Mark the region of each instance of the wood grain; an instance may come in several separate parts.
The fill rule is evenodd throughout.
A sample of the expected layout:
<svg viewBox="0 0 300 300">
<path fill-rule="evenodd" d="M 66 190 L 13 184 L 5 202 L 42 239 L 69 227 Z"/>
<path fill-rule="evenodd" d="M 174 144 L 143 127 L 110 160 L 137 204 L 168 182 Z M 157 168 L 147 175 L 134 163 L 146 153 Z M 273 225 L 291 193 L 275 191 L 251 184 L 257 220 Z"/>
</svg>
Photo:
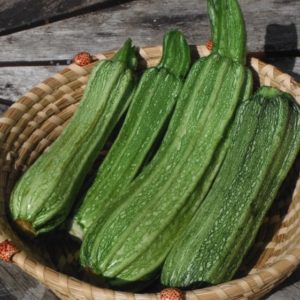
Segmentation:
<svg viewBox="0 0 300 300">
<path fill-rule="evenodd" d="M 101 8 L 100 4 L 111 2 L 115 3 L 118 1 L 96 0 L 77 0 L 73 1 L 55 0 L 38 0 L 40 1 L 32 0 L 0 0 L 0 35 L 10 32 L 27 28 L 33 26 L 44 24 L 52 20 L 56 20 L 68 16 L 73 13 L 82 13 L 88 8 Z"/>
<path fill-rule="evenodd" d="M 15 101 L 22 95 L 26 93 L 29 89 L 43 80 L 63 69 L 64 66 L 39 66 L 37 67 L 4 67 L 0 68 L 0 99 Z"/>
<path fill-rule="evenodd" d="M 136 45 L 141 46 L 161 43 L 162 37 L 165 31 L 176 27 L 183 31 L 191 44 L 203 43 L 210 37 L 210 29 L 206 9 L 206 1 L 192 0 L 183 2 L 179 0 L 140 0 L 130 2 L 91 13 L 52 23 L 47 25 L 0 37 L 1 48 L 0 53 L 0 61 L 32 61 L 59 59 L 69 59 L 79 51 L 86 50 L 93 53 L 119 47 L 128 36 L 132 37 Z M 300 0 L 279 0 L 242 0 L 241 3 L 246 20 L 248 35 L 248 47 L 250 51 L 262 51 L 266 48 L 273 51 L 297 49 L 299 45 L 300 24 L 299 20 Z"/>
<path fill-rule="evenodd" d="M 20 271 L 18 267 L 9 264 L 0 262 L 0 299 L 7 300 L 21 299 L 24 300 L 53 300 L 58 298 L 54 294 L 43 286 L 30 276 Z"/>
</svg>

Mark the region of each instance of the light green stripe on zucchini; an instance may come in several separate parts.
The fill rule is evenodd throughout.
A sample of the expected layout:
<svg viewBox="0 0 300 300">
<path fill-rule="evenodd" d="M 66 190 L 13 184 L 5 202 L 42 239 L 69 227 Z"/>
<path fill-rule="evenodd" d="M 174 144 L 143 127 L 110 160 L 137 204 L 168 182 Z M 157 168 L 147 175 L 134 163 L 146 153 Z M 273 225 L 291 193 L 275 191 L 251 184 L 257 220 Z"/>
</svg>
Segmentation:
<svg viewBox="0 0 300 300">
<path fill-rule="evenodd" d="M 129 66 L 136 67 L 135 51 L 129 39 L 116 55 L 114 59 L 101 62 L 93 69 L 80 105 L 69 123 L 62 133 L 44 154 L 40 156 L 34 164 L 30 167 L 16 184 L 10 199 L 10 209 L 12 217 L 22 229 L 34 235 L 51 231 L 62 223 L 68 215 L 74 203 L 79 189 L 89 169 L 101 150 L 110 133 L 128 105 L 135 82 L 132 71 Z"/>
<path fill-rule="evenodd" d="M 219 161 L 211 171 L 212 178 L 218 172 L 218 168 L 222 163 L 222 156 L 227 150 L 219 147 L 227 133 L 238 106 L 246 91 L 250 91 L 251 84 L 248 71 L 243 64 L 245 57 L 245 46 L 242 41 L 237 50 L 238 55 L 231 56 L 225 42 L 226 57 L 220 55 L 219 47 L 214 47 L 214 51 L 209 57 L 198 60 L 193 66 L 187 78 L 177 103 L 165 137 L 158 151 L 151 162 L 146 166 L 142 172 L 123 192 L 119 197 L 118 202 L 123 202 L 109 217 L 105 223 L 95 223 L 88 231 L 84 239 L 81 250 L 81 264 L 95 273 L 107 278 L 114 284 L 123 284 L 152 278 L 175 241 L 174 232 L 180 232 L 185 225 L 178 221 L 177 217 L 182 218 L 193 214 L 194 205 L 193 200 L 199 200 L 189 196 L 202 184 L 206 189 L 205 176 L 209 167 L 216 156 L 216 152 L 220 153 Z M 241 19 L 240 11 L 231 16 L 226 9 L 224 23 L 228 23 L 228 18 Z M 233 39 L 235 35 L 234 31 L 219 38 Z M 216 14 L 214 25 L 219 22 L 220 14 Z M 218 44 L 218 37 L 214 36 Z M 221 0 L 226 2 L 230 0 Z"/>
<path fill-rule="evenodd" d="M 163 268 L 162 277 L 163 284 L 172 286 L 183 287 L 195 286 L 200 283 L 206 283 L 215 284 L 220 283 L 219 279 L 226 271 L 222 264 L 227 264 L 228 255 L 234 259 L 239 256 L 239 250 L 238 243 L 246 231 L 247 222 L 252 222 L 253 215 L 251 207 L 259 192 L 269 171 L 282 140 L 284 138 L 288 122 L 289 104 L 281 101 L 261 99 L 260 95 L 251 100 L 254 106 L 256 101 L 262 109 L 256 126 L 257 117 L 253 116 L 251 123 L 243 122 L 242 127 L 250 129 L 256 127 L 254 134 L 249 135 L 249 142 L 243 142 L 244 132 L 240 130 L 232 142 L 219 174 L 200 208 L 193 218 L 187 229 L 176 242 L 176 245 L 169 254 Z"/>
<path fill-rule="evenodd" d="M 226 136 L 221 142 L 218 149 L 215 153 L 211 163 L 206 171 L 204 176 L 205 180 L 198 185 L 189 198 L 187 203 L 176 215 L 165 227 L 165 229 L 161 231 L 158 237 L 153 241 L 151 245 L 145 245 L 145 249 L 140 256 L 137 257 L 117 276 L 121 278 L 126 278 L 127 281 L 134 281 L 140 278 L 147 278 L 147 274 L 152 274 L 163 262 L 169 250 L 168 246 L 174 242 L 174 237 L 180 236 L 180 232 L 184 230 L 191 219 L 207 193 L 226 155 L 228 148 L 228 140 Z M 245 90 L 242 97 L 243 99 L 249 96 L 252 90 L 251 77 L 246 85 Z M 250 114 L 245 116 L 241 113 L 248 123 L 251 119 Z M 143 274 L 139 271 L 137 277 L 135 274 L 138 269 L 143 270 Z M 245 133 L 250 129 L 244 128 Z"/>
<path fill-rule="evenodd" d="M 226 273 L 223 272 L 219 273 L 218 281 L 223 281 L 233 276 L 241 263 L 244 256 L 253 242 L 266 214 L 274 200 L 278 191 L 282 184 L 298 154 L 300 149 L 300 110 L 298 105 L 290 95 L 269 87 L 264 87 L 260 89 L 259 93 L 265 97 L 276 97 L 280 100 L 289 104 L 289 120 L 287 129 L 275 156 L 271 167 L 264 181 L 261 189 L 254 204 L 251 207 L 251 211 L 254 216 L 252 222 L 248 222 L 243 226 L 244 238 L 240 237 L 239 242 L 236 244 L 238 255 L 234 255 L 234 250 L 231 256 L 226 259 L 226 263 L 223 267 L 226 271 Z"/>
<path fill-rule="evenodd" d="M 174 140 L 173 136 L 176 135 L 176 127 L 171 124 L 174 123 L 175 116 L 173 115 L 167 134 L 158 153 L 150 164 L 134 183 L 129 192 L 121 198 L 125 200 L 131 195 L 137 195 L 141 193 L 145 185 L 142 185 L 144 178 L 150 179 L 151 178 L 156 179 L 157 177 L 153 171 L 160 163 L 162 159 L 167 163 L 168 161 L 165 155 L 164 155 L 168 148 L 169 143 Z M 81 249 L 81 262 L 84 264 L 94 265 L 99 267 L 98 262 L 94 259 L 97 252 L 97 246 L 93 246 L 101 242 L 101 237 L 100 233 L 104 230 L 102 226 L 101 228 L 98 224 L 93 226 L 88 232 Z M 201 81 L 204 81 L 205 76 L 202 77 L 198 89 L 191 89 L 191 86 L 196 86 L 195 83 L 198 77 L 198 73 L 205 64 L 204 74 L 209 75 L 209 71 L 210 67 L 214 68 L 216 65 L 216 60 L 210 60 L 209 64 L 203 63 L 208 59 L 206 58 L 193 66 L 188 79 L 185 85 L 186 92 L 192 91 L 193 95 L 198 95 L 195 93 L 201 93 Z M 176 111 L 188 110 L 196 113 L 197 111 L 190 107 L 189 102 L 185 101 L 178 102 Z M 137 206 L 133 205 L 134 213 L 138 213 L 142 206 L 147 205 L 147 201 L 140 201 Z M 124 231 L 126 230 L 126 226 L 119 225 L 118 230 Z M 181 120 L 183 127 L 189 119 L 186 118 Z M 112 218 L 119 215 L 116 211 L 112 214 Z M 93 247 L 95 253 L 91 255 L 90 251 L 92 251 L 91 247 Z M 130 202 L 126 201 L 125 205 L 129 206 Z M 102 250 L 100 255 L 104 255 L 104 250 Z M 203 105 L 202 102 L 199 102 L 200 107 L 198 109 Z M 132 218 L 135 216 L 131 213 Z M 127 219 L 123 221 L 127 223 Z M 131 219 L 128 220 L 129 223 Z M 174 155 L 175 159 L 176 155 Z"/>
<path fill-rule="evenodd" d="M 93 183 L 74 218 L 71 233 L 78 237 L 82 237 L 84 233 L 97 219 L 104 219 L 119 205 L 118 196 L 128 185 L 138 173 L 149 151 L 158 138 L 163 126 L 166 126 L 166 122 L 172 112 L 183 84 L 182 78 L 185 76 L 190 66 L 190 52 L 188 44 L 180 32 L 176 31 L 170 31 L 165 36 L 164 41 L 163 56 L 160 63 L 157 67 L 146 70 L 142 77 L 132 100 L 132 103 L 121 130 L 117 138 L 101 166 Z"/>
<path fill-rule="evenodd" d="M 203 74 L 199 90 L 201 98 L 208 82 L 215 82 L 206 93 L 208 98 L 202 101 L 193 101 L 194 105 L 187 103 L 188 97 L 182 97 L 185 93 L 191 93 L 188 86 L 183 90 L 181 97 L 190 113 L 180 112 L 190 117 L 186 119 L 175 114 L 171 122 L 170 127 L 175 122 L 177 117 L 182 121 L 176 131 L 170 130 L 170 135 L 177 134 L 169 146 L 169 155 L 164 155 L 160 159 L 154 158 L 156 168 L 151 168 L 152 175 L 146 177 L 142 183 L 137 179 L 138 189 L 133 186 L 123 198 L 131 197 L 125 203 L 116 210 L 101 229 L 97 226 L 89 232 L 83 244 L 81 260 L 84 265 L 88 254 L 88 266 L 92 267 L 93 271 L 109 278 L 114 277 L 119 280 L 128 281 L 137 280 L 147 275 L 146 273 L 154 271 L 157 265 L 161 263 L 170 246 L 164 244 L 165 237 L 160 238 L 164 228 L 172 225 L 176 216 L 183 208 L 189 196 L 208 166 L 213 156 L 214 151 L 208 153 L 209 149 L 214 149 L 223 138 L 223 131 L 228 125 L 230 119 L 234 113 L 244 81 L 246 73 L 243 67 L 237 66 L 215 56 L 211 56 L 211 64 L 207 63 L 207 74 Z M 145 262 L 149 266 L 142 269 L 139 257 L 159 238 L 158 246 L 162 248 L 157 257 L 154 250 Z M 185 122 L 189 123 L 188 128 L 195 126 L 191 132 L 185 132 Z M 222 101 L 217 101 L 220 97 L 219 91 L 222 91 Z M 222 119 L 216 111 L 227 116 Z M 200 104 L 202 109 L 197 108 Z M 202 155 L 206 155 L 206 159 Z"/>
</svg>

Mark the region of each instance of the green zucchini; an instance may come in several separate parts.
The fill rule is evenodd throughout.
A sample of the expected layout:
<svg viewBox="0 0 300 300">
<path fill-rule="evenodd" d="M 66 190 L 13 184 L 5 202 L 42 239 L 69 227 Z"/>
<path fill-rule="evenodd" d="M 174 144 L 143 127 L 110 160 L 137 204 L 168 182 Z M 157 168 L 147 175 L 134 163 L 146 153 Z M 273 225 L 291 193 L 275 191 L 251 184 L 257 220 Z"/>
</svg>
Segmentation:
<svg viewBox="0 0 300 300">
<path fill-rule="evenodd" d="M 274 200 L 280 188 L 299 152 L 300 148 L 300 108 L 291 95 L 280 91 L 274 88 L 264 87 L 260 89 L 259 93 L 265 97 L 277 97 L 289 103 L 290 109 L 288 127 L 280 145 L 268 174 L 254 204 L 251 206 L 251 210 L 254 217 L 252 223 L 248 222 L 244 228 L 245 236 L 239 240 L 235 247 L 238 247 L 238 256 L 232 252 L 232 256 L 226 258 L 226 264 L 224 267 L 226 273 L 223 272 L 219 274 L 218 281 L 223 281 L 233 276 L 240 265 L 243 257 L 245 255 L 252 244 L 256 236 L 266 214 Z"/>
<path fill-rule="evenodd" d="M 233 42 L 239 31 L 245 34 L 242 17 L 235 0 L 222 0 L 227 3 L 213 21 L 211 25 L 221 24 L 217 34 L 213 34 L 214 50 L 209 57 L 198 60 L 193 66 L 187 78 L 179 98 L 167 132 L 162 144 L 154 158 L 136 179 L 123 192 L 118 201 L 123 202 L 109 217 L 104 224 L 94 224 L 86 233 L 81 249 L 81 264 L 95 273 L 109 279 L 112 283 L 117 285 L 130 282 L 150 279 L 162 263 L 173 244 L 176 233 L 182 229 L 180 219 L 188 215 L 194 208 L 194 202 L 189 200 L 191 194 L 200 183 L 204 184 L 206 172 L 216 155 L 216 151 L 224 153 L 219 147 L 227 133 L 229 126 L 243 95 L 250 85 L 247 77 L 249 73 L 244 65 L 245 57 L 245 50 L 244 39 L 240 39 L 240 44 L 234 53 L 225 48 L 227 44 L 221 45 L 220 38 Z M 225 31 L 229 23 L 238 23 L 236 30 L 231 32 Z M 222 162 L 222 156 L 211 174 L 216 174 Z M 222 49 L 227 57 L 220 55 Z"/>
<path fill-rule="evenodd" d="M 136 268 L 144 268 L 144 274 L 156 274 L 156 271 L 163 262 L 169 250 L 168 244 L 173 243 L 174 237 L 179 236 L 184 230 L 188 224 L 207 193 L 227 153 L 229 143 L 226 136 L 220 143 L 215 153 L 211 163 L 206 171 L 204 176 L 205 180 L 198 185 L 188 200 L 190 205 L 183 207 L 174 220 L 160 233 L 160 238 L 153 241 L 151 245 L 140 256 L 135 259 L 134 263 L 130 264 L 124 271 L 117 276 L 126 278 L 131 281 L 137 280 L 132 277 Z M 247 83 L 241 100 L 244 100 L 250 96 L 252 92 L 252 75 L 250 71 L 248 74 Z M 117 285 L 122 284 L 122 281 L 115 279 L 109 281 L 113 285 Z M 245 122 L 251 121 L 250 114 L 247 113 Z M 245 128 L 245 133 L 249 131 L 249 128 Z M 150 269 L 146 268 L 150 265 Z M 152 260 L 151 264 L 148 262 Z M 149 275 L 145 278 L 149 277 Z"/>
<path fill-rule="evenodd" d="M 183 207 L 181 211 L 179 211 L 175 219 L 167 225 L 161 233 L 160 231 L 160 238 L 153 241 L 153 243 L 130 265 L 119 274 L 119 276 L 129 278 L 133 281 L 136 280 L 132 275 L 136 267 L 143 268 L 145 274 L 152 272 L 153 270 L 153 266 L 159 267 L 163 263 L 165 258 L 170 250 L 168 246 L 173 243 L 175 237 L 180 236 L 197 210 L 203 199 L 207 193 L 216 175 L 226 156 L 228 148 L 228 141 L 227 136 L 220 144 L 211 163 L 204 176 L 206 180 L 197 186 L 189 198 L 189 205 Z M 238 122 L 248 122 L 253 121 L 253 115 L 251 120 L 251 114 L 245 114 L 243 109 L 239 114 L 238 119 L 242 119 Z M 247 127 L 243 128 L 243 130 L 245 137 L 240 143 L 245 143 L 245 139 L 251 130 Z M 111 281 L 111 283 L 118 284 L 117 280 Z M 151 258 L 154 259 L 150 265 L 149 262 Z M 150 270 L 146 270 L 148 266 L 152 266 Z M 234 137 L 236 137 L 236 133 L 235 131 Z M 253 109 L 252 115 L 255 111 Z"/>
<path fill-rule="evenodd" d="M 137 65 L 137 60 L 135 52 L 129 39 L 116 54 L 112 60 L 101 61 L 93 70 L 84 93 L 83 98 L 76 112 L 63 132 L 50 147 L 46 152 L 42 154 L 20 179 L 15 186 L 10 199 L 10 208 L 11 216 L 21 229 L 33 235 L 49 232 L 64 222 L 72 207 L 79 189 L 87 173 L 117 122 L 128 106 L 135 83 L 133 72 Z"/>
<path fill-rule="evenodd" d="M 273 184 L 274 177 L 270 177 L 270 171 L 274 166 L 274 162 L 282 146 L 282 142 L 286 137 L 289 126 L 289 119 L 291 110 L 289 101 L 284 101 L 279 97 L 270 97 L 264 94 L 261 89 L 254 98 L 244 105 L 248 106 L 246 113 L 252 114 L 252 120 L 234 124 L 237 134 L 230 138 L 229 150 L 220 170 L 209 192 L 187 228 L 176 241 L 175 245 L 168 255 L 162 270 L 162 283 L 167 286 L 188 287 L 194 287 L 202 283 L 216 284 L 230 279 L 238 267 L 248 247 L 244 247 L 242 243 L 250 245 L 256 231 L 260 225 L 257 217 L 260 213 L 254 207 L 258 205 L 259 210 L 264 204 L 265 198 L 260 196 L 261 190 L 267 192 L 263 195 L 267 197 L 271 190 L 266 188 L 266 180 Z M 253 106 L 257 104 L 261 107 L 257 116 L 253 115 Z M 246 135 L 249 139 L 245 141 L 245 130 L 249 130 Z M 278 165 L 282 167 L 282 156 L 281 161 Z M 276 173 L 280 170 L 277 166 Z M 297 147 L 299 150 L 299 141 Z"/>
<path fill-rule="evenodd" d="M 84 199 L 78 211 L 75 215 L 71 230 L 72 235 L 82 238 L 84 232 L 99 218 L 106 218 L 113 209 L 118 205 L 116 196 L 130 183 L 137 174 L 140 169 L 152 146 L 155 142 L 170 116 L 182 87 L 184 78 L 190 67 L 190 52 L 188 44 L 181 33 L 177 31 L 169 31 L 164 38 L 163 55 L 160 63 L 157 67 L 151 68 L 145 71 L 134 94 L 129 111 L 126 116 L 124 124 L 117 138 L 102 164 L 92 185 Z"/>
</svg>

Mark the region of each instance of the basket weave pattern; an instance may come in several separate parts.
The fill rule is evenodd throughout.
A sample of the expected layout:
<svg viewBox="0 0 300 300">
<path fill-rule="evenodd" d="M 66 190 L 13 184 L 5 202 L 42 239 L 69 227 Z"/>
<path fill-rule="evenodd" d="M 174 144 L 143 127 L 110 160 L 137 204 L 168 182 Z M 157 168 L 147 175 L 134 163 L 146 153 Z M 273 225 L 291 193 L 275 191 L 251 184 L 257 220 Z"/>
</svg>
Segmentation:
<svg viewBox="0 0 300 300">
<path fill-rule="evenodd" d="M 14 233 L 8 224 L 5 213 L 5 205 L 12 187 L 16 180 L 26 169 L 56 138 L 60 134 L 77 107 L 83 93 L 90 72 L 94 64 L 83 67 L 72 64 L 61 72 L 54 75 L 36 86 L 10 107 L 0 120 L 0 243 L 7 239 L 13 241 L 21 251 L 13 256 L 13 263 L 43 283 L 62 299 L 95 299 L 112 300 L 131 299 L 142 300 L 159 299 L 159 294 L 135 294 L 119 292 L 97 287 L 65 275 L 45 266 L 40 260 L 34 258 L 27 248 Z M 185 296 L 187 300 L 234 299 L 257 299 L 261 297 L 285 279 L 299 266 L 300 260 L 300 180 L 298 180 L 291 201 L 282 201 L 278 204 L 281 210 L 288 205 L 287 212 L 282 218 L 275 216 L 265 220 L 265 227 L 277 228 L 268 244 L 258 242 L 255 247 L 260 250 L 260 255 L 248 276 L 216 286 L 187 292 Z M 251 66 L 258 75 L 261 84 L 274 86 L 293 95 L 300 105 L 300 86 L 288 75 L 283 73 L 271 65 L 266 65 L 257 59 L 251 58 Z M 147 62 L 147 67 L 156 65 L 161 57 L 161 46 L 141 48 L 139 53 Z M 114 50 L 95 56 L 100 60 L 113 57 Z M 198 46 L 197 49 L 201 57 L 210 53 L 205 46 Z"/>
</svg>

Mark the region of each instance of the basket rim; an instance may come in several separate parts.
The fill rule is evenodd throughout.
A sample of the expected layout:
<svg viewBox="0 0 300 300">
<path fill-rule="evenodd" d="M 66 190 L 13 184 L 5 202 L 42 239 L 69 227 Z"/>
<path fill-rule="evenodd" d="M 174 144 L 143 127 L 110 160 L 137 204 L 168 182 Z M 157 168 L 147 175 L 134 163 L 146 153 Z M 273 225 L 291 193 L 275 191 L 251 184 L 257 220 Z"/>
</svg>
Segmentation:
<svg viewBox="0 0 300 300">
<path fill-rule="evenodd" d="M 206 299 L 206 297 L 217 297 L 212 299 L 230 299 L 246 295 L 253 296 L 263 295 L 290 275 L 300 264 L 300 243 L 285 255 L 275 262 L 266 268 L 260 269 L 250 275 L 234 280 L 211 287 L 207 288 L 192 290 L 186 292 L 186 299 Z M 136 297 L 136 299 L 159 299 L 159 293 L 151 294 L 143 294 L 123 292 L 116 292 L 113 290 L 97 287 L 49 268 L 40 263 L 36 260 L 25 250 L 21 250 L 12 257 L 12 262 L 26 272 L 40 281 L 53 290 L 53 285 L 57 288 L 53 291 L 59 293 L 66 293 L 73 295 L 77 293 L 89 299 L 120 299 Z M 7 127 L 11 122 L 10 116 L 15 109 L 20 109 L 20 104 L 24 101 L 24 97 L 35 98 L 35 87 L 40 88 L 54 78 L 58 83 L 58 87 L 66 82 L 62 79 L 66 73 L 72 72 L 75 79 L 86 77 L 94 64 L 82 67 L 74 64 L 72 64 L 43 81 L 17 100 L 0 118 L 0 146 L 4 139 L 7 132 Z M 266 85 L 275 84 L 285 91 L 291 92 L 300 105 L 300 83 L 296 82 L 292 77 L 272 65 L 267 64 L 256 58 L 251 58 L 251 65 L 255 71 L 265 78 Z M 139 49 L 140 54 L 148 63 L 152 58 L 152 52 L 161 52 L 162 47 L 158 45 L 156 46 L 146 46 Z M 7 239 L 14 241 L 14 235 L 7 225 L 0 222 L 0 243 Z M 116 50 L 111 50 L 94 55 L 99 60 L 108 59 L 112 57 Z M 200 56 L 206 56 L 211 52 L 204 46 L 196 46 Z M 300 180 L 298 180 L 296 189 L 300 187 Z"/>
</svg>

